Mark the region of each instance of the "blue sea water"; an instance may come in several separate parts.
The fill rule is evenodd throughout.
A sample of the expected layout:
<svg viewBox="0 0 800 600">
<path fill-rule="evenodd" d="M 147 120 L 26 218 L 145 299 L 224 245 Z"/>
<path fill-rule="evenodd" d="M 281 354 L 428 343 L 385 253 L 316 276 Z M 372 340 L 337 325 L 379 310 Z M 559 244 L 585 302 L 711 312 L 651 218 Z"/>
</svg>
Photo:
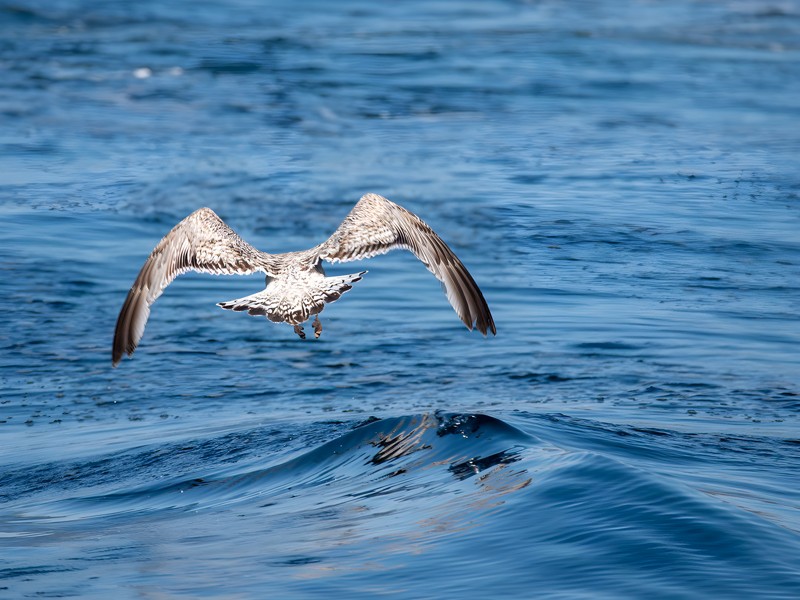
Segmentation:
<svg viewBox="0 0 800 600">
<path fill-rule="evenodd" d="M 798 598 L 800 590 L 800 2 L 779 0 L 379 2 L 0 0 L 0 580 L 0 597 L 171 598 L 454 598 Z M 300 342 L 289 327 L 218 309 L 214 303 L 259 291 L 262 277 L 181 276 L 158 301 L 136 355 L 112 370 L 110 355 L 115 318 L 140 266 L 157 241 L 191 210 L 208 205 L 256 247 L 275 252 L 305 248 L 325 240 L 364 192 L 379 192 L 422 216 L 463 259 L 488 299 L 499 331 L 487 339 L 462 327 L 435 280 L 411 255 L 398 252 L 327 272 L 370 271 L 349 294 L 324 310 L 322 338 Z"/>
</svg>

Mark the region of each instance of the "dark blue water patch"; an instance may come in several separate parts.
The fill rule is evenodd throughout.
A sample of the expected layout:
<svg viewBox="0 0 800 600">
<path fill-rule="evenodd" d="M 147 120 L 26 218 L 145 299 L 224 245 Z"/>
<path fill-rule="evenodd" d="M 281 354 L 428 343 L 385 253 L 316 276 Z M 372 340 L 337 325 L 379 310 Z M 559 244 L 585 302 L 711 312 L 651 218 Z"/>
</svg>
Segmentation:
<svg viewBox="0 0 800 600">
<path fill-rule="evenodd" d="M 44 575 L 44 574 L 61 573 L 72 571 L 77 569 L 65 567 L 61 568 L 44 566 L 37 567 L 22 568 L 13 568 L 0 570 L 0 580 L 22 578 L 27 578 Z M 1 589 L 8 589 L 7 587 Z"/>
<path fill-rule="evenodd" d="M 247 75 L 265 68 L 262 64 L 255 62 L 242 61 L 234 62 L 225 62 L 217 60 L 212 60 L 208 59 L 203 61 L 197 68 L 202 70 L 206 70 L 215 75 L 225 74 L 242 75 Z"/>
<path fill-rule="evenodd" d="M 521 372 L 523 373 L 511 373 L 507 376 L 513 380 L 523 380 L 538 383 L 559 383 L 572 381 L 574 377 L 568 377 L 555 373 Z"/>
<path fill-rule="evenodd" d="M 641 348 L 622 342 L 615 342 L 610 341 L 606 342 L 585 342 L 577 344 L 576 347 L 580 349 L 591 350 L 641 350 Z"/>
<path fill-rule="evenodd" d="M 547 176 L 544 174 L 517 174 L 510 176 L 509 180 L 513 182 L 526 185 L 537 185 L 541 183 L 546 180 Z"/>
</svg>

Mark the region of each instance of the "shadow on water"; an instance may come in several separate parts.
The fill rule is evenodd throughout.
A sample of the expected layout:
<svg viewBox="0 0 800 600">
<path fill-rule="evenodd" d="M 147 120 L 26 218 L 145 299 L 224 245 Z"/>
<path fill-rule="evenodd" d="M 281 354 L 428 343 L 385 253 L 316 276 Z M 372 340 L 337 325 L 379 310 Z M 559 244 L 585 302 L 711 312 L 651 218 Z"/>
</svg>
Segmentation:
<svg viewBox="0 0 800 600">
<path fill-rule="evenodd" d="M 125 489 L 126 470 L 143 471 L 154 449 L 139 452 L 140 467 L 124 459 L 116 471 L 112 457 L 102 481 L 93 480 L 95 494 L 48 501 L 23 498 L 5 508 L 6 542 L 19 550 L 58 539 L 79 546 L 100 535 L 115 551 L 100 562 L 112 570 L 123 559 L 138 564 L 150 560 L 154 539 L 169 567 L 147 566 L 149 578 L 168 589 L 181 580 L 175 573 L 200 572 L 208 560 L 230 560 L 234 571 L 257 560 L 268 570 L 286 570 L 286 593 L 309 591 L 308 579 L 315 580 L 320 592 L 355 585 L 364 586 L 374 569 L 382 569 L 382 586 L 424 586 L 433 595 L 445 593 L 462 577 L 476 592 L 516 593 L 528 583 L 569 595 L 584 590 L 587 576 L 600 596 L 706 592 L 732 595 L 773 590 L 778 595 L 797 587 L 800 547 L 794 534 L 756 515 L 626 463 L 604 452 L 572 449 L 533 436 L 488 415 L 434 413 L 365 421 L 327 443 L 267 466 L 238 463 L 198 477 L 178 478 Z M 54 573 L 67 582 L 97 563 L 88 557 L 66 561 L 56 557 L 38 576 Z M 25 568 L 12 562 L 0 573 L 4 579 L 19 581 Z M 218 578 L 197 586 L 212 594 L 221 592 Z M 244 593 L 252 584 L 232 581 L 226 593 Z M 202 552 L 185 553 L 181 549 L 185 544 L 202 545 Z M 448 564 L 449 578 L 434 577 L 441 564 Z M 414 569 L 401 568 L 411 559 Z"/>
</svg>

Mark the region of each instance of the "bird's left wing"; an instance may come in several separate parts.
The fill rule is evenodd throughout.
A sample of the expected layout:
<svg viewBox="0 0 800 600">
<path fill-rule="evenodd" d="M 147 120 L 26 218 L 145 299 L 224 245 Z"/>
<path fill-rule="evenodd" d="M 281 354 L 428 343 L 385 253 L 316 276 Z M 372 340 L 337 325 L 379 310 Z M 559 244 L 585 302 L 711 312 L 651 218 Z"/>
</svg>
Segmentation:
<svg viewBox="0 0 800 600">
<path fill-rule="evenodd" d="M 164 290 L 177 276 L 190 270 L 215 274 L 250 274 L 258 271 L 270 274 L 273 269 L 270 255 L 258 250 L 242 239 L 209 208 L 201 208 L 177 224 L 158 244 L 145 262 L 128 294 L 117 319 L 112 350 L 112 363 L 116 367 L 125 352 L 131 356 L 143 334 L 151 306 Z"/>
<path fill-rule="evenodd" d="M 466 268 L 454 253 L 436 233 L 415 214 L 377 194 L 366 194 L 360 200 L 329 239 L 319 246 L 319 258 L 332 262 L 343 262 L 368 258 L 399 248 L 411 251 L 443 285 L 449 302 L 465 325 L 471 330 L 475 327 L 485 335 L 490 331 L 496 335 L 496 328 L 490 311 L 481 291 Z"/>
</svg>

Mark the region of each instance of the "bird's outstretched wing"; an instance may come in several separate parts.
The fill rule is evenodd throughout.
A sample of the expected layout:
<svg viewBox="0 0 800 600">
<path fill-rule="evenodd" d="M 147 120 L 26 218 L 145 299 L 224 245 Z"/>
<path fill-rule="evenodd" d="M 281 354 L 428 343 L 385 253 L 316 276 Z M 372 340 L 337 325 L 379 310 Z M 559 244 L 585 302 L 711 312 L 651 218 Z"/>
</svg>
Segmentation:
<svg viewBox="0 0 800 600">
<path fill-rule="evenodd" d="M 272 270 L 270 255 L 258 250 L 243 240 L 209 208 L 201 208 L 177 224 L 158 244 L 145 262 L 128 294 L 117 319 L 112 351 L 112 362 L 115 367 L 120 361 L 124 353 L 132 354 L 141 338 L 153 303 L 177 276 L 190 270 L 215 274 L 249 274 L 260 271 L 270 275 Z"/>
<path fill-rule="evenodd" d="M 471 331 L 475 327 L 486 336 L 488 331 L 496 335 L 496 328 L 490 311 L 481 291 L 466 268 L 444 241 L 425 223 L 413 213 L 377 194 L 365 194 L 330 238 L 319 247 L 319 258 L 332 262 L 343 262 L 368 258 L 399 248 L 411 251 L 443 285 L 448 300 L 460 318 Z"/>
</svg>

